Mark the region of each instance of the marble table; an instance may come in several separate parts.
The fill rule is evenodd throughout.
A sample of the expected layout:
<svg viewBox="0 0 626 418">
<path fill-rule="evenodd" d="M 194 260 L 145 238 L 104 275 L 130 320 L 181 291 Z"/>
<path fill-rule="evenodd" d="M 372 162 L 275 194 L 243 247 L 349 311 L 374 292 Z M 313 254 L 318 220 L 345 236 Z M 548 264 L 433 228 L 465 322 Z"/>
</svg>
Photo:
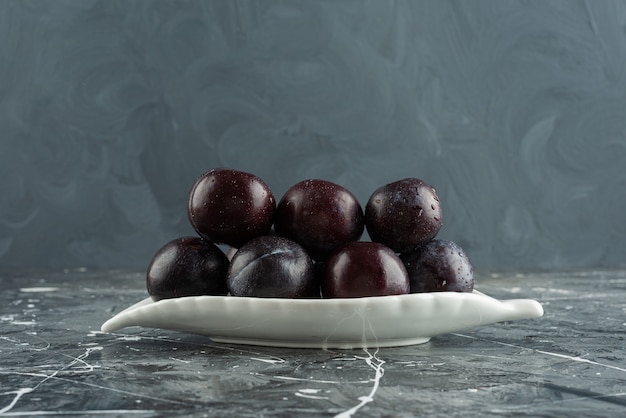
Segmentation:
<svg viewBox="0 0 626 418">
<path fill-rule="evenodd" d="M 241 417 L 428 417 L 507 416 L 553 417 L 570 416 L 601 417 L 626 416 L 626 271 L 577 271 L 538 273 L 478 273 L 477 288 L 498 299 L 531 298 L 541 302 L 546 314 L 541 318 L 493 324 L 435 337 L 426 344 L 392 348 L 347 350 L 289 349 L 214 343 L 206 337 L 163 330 L 132 327 L 109 334 L 99 332 L 101 324 L 121 310 L 146 297 L 142 272 L 75 269 L 63 271 L 4 272 L 0 274 L 0 416 L 63 416 L 152 417 L 156 416 Z"/>
</svg>

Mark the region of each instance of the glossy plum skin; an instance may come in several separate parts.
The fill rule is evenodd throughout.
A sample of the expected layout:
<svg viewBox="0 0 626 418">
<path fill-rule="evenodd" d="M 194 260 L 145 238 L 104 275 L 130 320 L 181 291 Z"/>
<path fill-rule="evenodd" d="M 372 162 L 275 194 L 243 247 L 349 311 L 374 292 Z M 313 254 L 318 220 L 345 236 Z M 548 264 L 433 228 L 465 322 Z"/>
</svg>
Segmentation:
<svg viewBox="0 0 626 418">
<path fill-rule="evenodd" d="M 234 254 L 228 270 L 227 285 L 231 296 L 270 298 L 320 298 L 320 293 L 319 281 L 315 274 L 313 262 L 302 246 L 286 238 L 272 235 L 268 235 L 255 238 L 244 245 Z"/>
<path fill-rule="evenodd" d="M 181 237 L 167 243 L 156 252 L 147 269 L 146 282 L 148 293 L 154 301 L 171 298 L 204 295 L 227 295 L 226 278 L 228 266 L 228 260 L 223 252 L 214 244 L 197 237 Z"/>
<path fill-rule="evenodd" d="M 401 260 L 405 264 L 409 277 L 411 289 L 411 293 L 446 291 L 457 292 L 472 292 L 474 287 L 474 275 L 473 268 L 468 257 L 460 246 L 453 242 L 441 240 L 433 240 L 418 250 L 400 255 Z"/>
<path fill-rule="evenodd" d="M 293 240 L 302 245 L 314 260 L 321 261 L 327 259 L 331 252 L 346 243 L 358 240 L 364 231 L 364 220 L 363 209 L 354 195 L 344 187 L 325 180 L 310 179 L 297 183 L 288 190 L 281 199 L 277 206 L 274 228 L 277 234 Z"/>
<path fill-rule="evenodd" d="M 322 280 L 322 298 L 348 298 L 382 296 L 408 294 L 410 289 L 408 274 L 400 258 L 390 249 L 379 243 L 367 242 L 352 242 L 338 249 L 329 259 L 326 263 Z"/>
<path fill-rule="evenodd" d="M 382 186 L 373 192 L 366 205 L 365 214 L 366 227 L 372 241 L 379 242 L 389 247 L 398 253 L 411 251 L 427 243 L 436 236 L 442 225 L 442 209 L 435 189 L 418 178 L 407 178 Z"/>
<path fill-rule="evenodd" d="M 269 231 L 272 225 L 276 206 L 275 198 L 269 187 L 258 177 L 252 174 L 236 170 L 223 168 L 218 168 L 208 171 L 199 177 L 190 192 L 188 203 L 188 216 L 193 227 L 200 236 L 215 243 L 225 244 L 238 248 L 253 238 L 264 235 Z"/>
</svg>

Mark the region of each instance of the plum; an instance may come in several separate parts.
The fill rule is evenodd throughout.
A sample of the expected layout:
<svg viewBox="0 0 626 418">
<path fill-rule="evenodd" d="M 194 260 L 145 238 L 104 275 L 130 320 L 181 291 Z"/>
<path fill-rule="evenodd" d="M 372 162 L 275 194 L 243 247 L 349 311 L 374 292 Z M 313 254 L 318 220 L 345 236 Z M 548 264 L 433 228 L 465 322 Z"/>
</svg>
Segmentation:
<svg viewBox="0 0 626 418">
<path fill-rule="evenodd" d="M 362 208 L 355 196 L 345 188 L 329 181 L 314 179 L 308 179 L 300 182 L 291 187 L 283 196 L 277 206 L 274 227 L 277 234 L 295 241 L 302 245 L 312 258 L 317 261 L 322 261 L 328 258 L 331 252 L 346 243 L 358 240 L 364 231 L 364 217 Z"/>
<path fill-rule="evenodd" d="M 372 241 L 382 243 L 398 253 L 412 251 L 432 240 L 438 233 L 442 225 L 442 209 L 436 192 L 434 188 L 420 179 L 412 178 L 406 178 L 380 187 L 370 196 L 365 209 L 365 222 L 367 231 Z"/>
<path fill-rule="evenodd" d="M 276 206 L 274 195 L 268 186 L 258 177 L 252 174 L 237 170 L 222 168 L 216 168 L 205 173 L 198 178 L 191 190 L 188 202 L 188 216 L 193 227 L 200 236 L 208 240 L 238 248 L 253 238 L 267 234 L 272 225 Z"/>
<path fill-rule="evenodd" d="M 474 277 L 473 268 L 467 255 L 459 245 L 451 241 L 439 240 L 432 240 L 420 249 L 410 252 L 401 254 L 400 258 L 404 264 L 409 276 L 411 293 L 444 291 L 463 292 L 472 292 L 474 287 Z"/>
<path fill-rule="evenodd" d="M 378 243 L 361 241 L 348 243 L 333 253 L 326 263 L 322 280 L 322 298 L 346 298 L 397 295 L 409 293 L 410 288 L 408 274 L 400 258 L 390 248 Z"/>
<path fill-rule="evenodd" d="M 284 237 L 268 235 L 255 238 L 239 248 L 232 258 L 228 271 L 227 284 L 231 296 L 250 297 L 281 298 L 320 298 L 320 286 L 315 274 L 314 263 L 301 245 Z"/>
<path fill-rule="evenodd" d="M 194 236 L 177 238 L 167 243 L 158 250 L 151 261 L 147 270 L 146 281 L 148 293 L 154 301 L 170 298 L 204 295 L 227 295 L 226 277 L 228 266 L 228 260 L 225 254 L 214 244 Z"/>
</svg>

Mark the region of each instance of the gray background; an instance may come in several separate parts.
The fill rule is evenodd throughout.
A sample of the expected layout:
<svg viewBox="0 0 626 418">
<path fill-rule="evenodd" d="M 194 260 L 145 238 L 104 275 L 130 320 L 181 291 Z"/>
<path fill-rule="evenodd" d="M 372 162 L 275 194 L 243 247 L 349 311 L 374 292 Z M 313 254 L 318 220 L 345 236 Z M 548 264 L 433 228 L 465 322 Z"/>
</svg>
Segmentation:
<svg viewBox="0 0 626 418">
<path fill-rule="evenodd" d="M 323 178 L 347 186 L 364 203 L 376 186 L 405 177 L 419 177 L 436 187 L 444 208 L 444 226 L 439 236 L 460 243 L 478 268 L 518 269 L 623 266 L 626 246 L 626 170 L 626 3 L 619 1 L 397 1 L 0 1 L 0 266 L 13 268 L 90 266 L 144 268 L 157 248 L 176 236 L 193 233 L 186 216 L 186 197 L 196 177 L 214 166 L 226 166 L 253 172 L 264 179 L 279 198 L 290 185 L 305 178 Z"/>
</svg>

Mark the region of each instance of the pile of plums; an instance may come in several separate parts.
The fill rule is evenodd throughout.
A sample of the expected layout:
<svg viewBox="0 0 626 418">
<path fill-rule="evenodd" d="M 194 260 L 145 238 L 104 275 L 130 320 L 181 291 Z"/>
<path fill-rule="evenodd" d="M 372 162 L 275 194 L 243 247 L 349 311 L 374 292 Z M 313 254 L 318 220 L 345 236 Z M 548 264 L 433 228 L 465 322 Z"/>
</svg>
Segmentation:
<svg viewBox="0 0 626 418">
<path fill-rule="evenodd" d="M 237 297 L 294 298 L 354 298 L 440 291 L 472 292 L 474 284 L 473 269 L 464 251 L 454 242 L 435 239 L 442 225 L 442 209 L 435 189 L 420 179 L 408 178 L 384 185 L 374 191 L 363 210 L 355 196 L 345 188 L 329 181 L 314 179 L 305 180 L 291 186 L 277 204 L 271 189 L 260 178 L 252 174 L 227 168 L 217 168 L 204 173 L 192 187 L 188 202 L 188 217 L 198 236 L 182 237 L 166 243 L 154 256 L 147 270 L 147 290 L 153 300 L 198 295 L 229 295 Z M 366 228 L 371 241 L 359 241 Z M 231 248 L 226 253 L 219 246 Z"/>
</svg>

